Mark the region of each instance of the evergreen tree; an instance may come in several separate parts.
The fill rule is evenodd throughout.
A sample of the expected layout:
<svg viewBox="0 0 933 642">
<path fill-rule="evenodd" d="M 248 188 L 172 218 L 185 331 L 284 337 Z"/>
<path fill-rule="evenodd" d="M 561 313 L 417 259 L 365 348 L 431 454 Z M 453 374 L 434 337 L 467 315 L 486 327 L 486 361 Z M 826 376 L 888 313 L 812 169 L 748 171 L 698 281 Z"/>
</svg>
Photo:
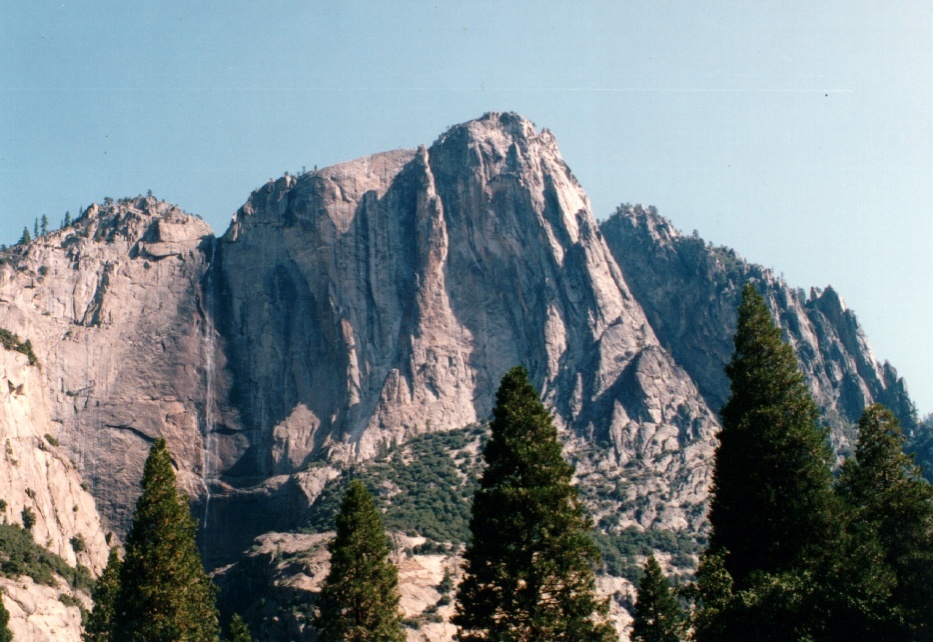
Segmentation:
<svg viewBox="0 0 933 642">
<path fill-rule="evenodd" d="M 44 214 L 43 214 L 40 221 L 40 232 L 43 237 L 48 233 L 48 217 Z"/>
<path fill-rule="evenodd" d="M 831 454 L 824 431 L 817 427 L 818 410 L 806 387 L 791 347 L 782 342 L 780 329 L 775 326 L 764 301 L 751 284 L 746 284 L 739 309 L 734 356 L 725 369 L 731 380 L 731 396 L 721 412 L 723 425 L 715 458 L 710 510 L 710 545 L 713 551 L 725 551 L 724 564 L 739 591 L 750 586 L 753 573 L 778 573 L 803 568 L 835 539 L 835 514 L 830 467 Z"/>
<path fill-rule="evenodd" d="M 114 615 L 115 601 L 119 592 L 120 584 L 120 574 L 122 563 L 115 547 L 110 552 L 107 565 L 96 583 L 92 593 L 93 609 L 89 615 L 83 637 L 83 642 L 111 642 L 111 631 L 114 624 Z"/>
<path fill-rule="evenodd" d="M 195 542 L 196 524 L 190 513 L 187 499 L 178 491 L 169 453 L 164 439 L 158 438 L 153 445 L 145 465 L 142 483 L 143 492 L 136 505 L 133 521 L 126 543 L 126 555 L 120 574 L 120 589 L 116 601 L 116 618 L 112 638 L 124 642 L 214 642 L 220 637 L 213 586 L 204 570 Z"/>
<path fill-rule="evenodd" d="M 458 590 L 454 623 L 460 628 L 456 638 L 463 642 L 494 641 L 574 642 L 616 640 L 615 630 L 604 619 L 609 604 L 596 596 L 594 568 L 599 555 L 590 536 L 591 526 L 571 481 L 574 470 L 563 458 L 555 426 L 522 367 L 516 367 L 506 374 L 498 391 L 490 439 L 482 453 L 486 466 L 475 495 L 470 524 L 472 539 L 465 553 L 465 577 Z"/>
<path fill-rule="evenodd" d="M 39 238 L 40 234 L 39 235 L 40 230 L 39 225 L 39 220 L 37 217 L 34 222 L 33 238 Z"/>
<path fill-rule="evenodd" d="M 644 568 L 644 573 L 638 587 L 636 603 L 634 607 L 633 642 L 680 642 L 683 629 L 684 617 L 677 600 L 660 566 L 652 553 L 647 559 Z"/>
<path fill-rule="evenodd" d="M 3 603 L 2 599 L 0 599 L 0 642 L 13 642 L 13 635 L 9 627 L 9 622 L 10 616 L 9 612 Z"/>
<path fill-rule="evenodd" d="M 252 640 L 248 627 L 239 614 L 234 614 L 229 625 L 227 638 L 228 642 L 252 642 Z"/>
<path fill-rule="evenodd" d="M 876 404 L 866 409 L 860 419 L 855 458 L 845 462 L 839 481 L 839 493 L 850 510 L 849 530 L 863 548 L 876 543 L 887 566 L 895 578 L 891 596 L 895 612 L 887 625 L 893 630 L 898 615 L 905 625 L 896 639 L 911 640 L 933 640 L 933 487 L 923 479 L 922 472 L 911 457 L 904 452 L 905 439 L 896 416 L 884 406 Z M 851 561 L 864 569 L 866 556 L 862 555 Z"/>
<path fill-rule="evenodd" d="M 330 569 L 321 591 L 315 624 L 320 630 L 320 642 L 404 642 L 406 636 L 402 628 L 399 607 L 398 579 L 397 568 L 387 559 L 392 547 L 384 531 L 382 521 L 372 497 L 360 480 L 353 480 L 349 487 L 336 520 L 336 536 L 327 547 L 331 554 Z"/>
<path fill-rule="evenodd" d="M 67 228 L 71 226 L 72 222 L 70 211 L 66 211 L 62 225 L 62 229 Z"/>
<path fill-rule="evenodd" d="M 688 595 L 694 602 L 694 608 L 691 615 L 691 622 L 693 630 L 693 639 L 697 642 L 728 642 L 729 638 L 725 625 L 730 604 L 733 599 L 733 580 L 725 568 L 723 551 L 715 552 L 705 551 L 700 557 L 695 583 L 689 588 Z"/>
<path fill-rule="evenodd" d="M 20 239 L 18 243 L 20 245 L 27 245 L 32 242 L 32 238 L 27 227 L 24 227 L 23 232 Z"/>
</svg>

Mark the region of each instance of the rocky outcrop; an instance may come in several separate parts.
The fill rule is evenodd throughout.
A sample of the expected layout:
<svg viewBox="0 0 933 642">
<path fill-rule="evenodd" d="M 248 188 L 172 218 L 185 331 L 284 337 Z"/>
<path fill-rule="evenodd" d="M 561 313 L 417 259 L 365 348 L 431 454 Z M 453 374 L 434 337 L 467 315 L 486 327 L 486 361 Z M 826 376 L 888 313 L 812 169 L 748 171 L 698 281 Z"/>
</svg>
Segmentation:
<svg viewBox="0 0 933 642">
<path fill-rule="evenodd" d="M 847 308 L 835 289 L 811 289 L 809 295 L 790 287 L 769 270 L 743 260 L 732 249 L 710 245 L 697 236 L 683 236 L 652 207 L 622 206 L 601 227 L 605 239 L 662 344 L 691 376 L 712 408 L 719 409 L 727 400 L 730 388 L 723 369 L 731 357 L 738 305 L 744 283 L 749 280 L 757 284 L 798 357 L 809 386 L 822 411 L 825 422 L 833 428 L 833 437 L 838 450 L 845 452 L 853 447 L 854 425 L 865 406 L 877 402 L 890 407 L 909 431 L 916 426 L 916 416 L 904 383 L 890 364 L 877 362 L 853 312 Z"/>
<path fill-rule="evenodd" d="M 665 511 L 636 512 L 635 505 L 612 507 L 628 523 L 698 529 L 702 518 L 695 507 L 705 499 L 715 420 L 690 379 L 660 344 L 606 247 L 583 192 L 561 158 L 553 136 L 514 114 L 493 114 L 451 129 L 429 148 L 376 155 L 298 177 L 283 177 L 252 194 L 219 244 L 217 269 L 220 333 L 231 388 L 220 403 L 223 426 L 248 428 L 217 434 L 220 478 L 226 486 L 247 488 L 258 479 L 294 474 L 320 458 L 339 463 L 372 456 L 382 447 L 426 431 L 450 429 L 486 419 L 500 378 L 513 364 L 525 364 L 565 432 L 569 446 L 584 465 L 638 481 L 639 503 L 664 504 Z"/>
<path fill-rule="evenodd" d="M 24 403 L 33 408 L 46 402 L 49 427 L 38 429 L 55 437 L 87 482 L 112 530 L 124 533 L 139 489 L 142 466 L 152 440 L 165 436 L 178 464 L 182 486 L 192 494 L 202 493 L 203 432 L 207 354 L 211 353 L 201 284 L 210 258 L 211 229 L 203 222 L 151 197 L 91 206 L 73 225 L 6 252 L 0 271 L 0 325 L 30 339 L 41 364 Z"/>
<path fill-rule="evenodd" d="M 93 607 L 90 598 L 85 592 L 72 590 L 60 577 L 56 586 L 37 585 L 31 578 L 25 576 L 15 580 L 0 577 L 0 588 L 4 605 L 10 614 L 9 627 L 15 641 L 32 642 L 57 642 L 81 640 L 82 628 L 82 619 L 81 608 L 89 610 Z"/>
<path fill-rule="evenodd" d="M 241 613 L 251 622 L 254 634 L 269 642 L 311 642 L 316 639 L 311 623 L 314 605 L 328 571 L 329 554 L 325 547 L 334 534 L 268 533 L 259 538 L 238 563 L 219 570 L 213 578 L 220 588 L 221 602 L 227 611 Z M 418 548 L 426 542 L 423 538 L 394 533 L 390 536 L 395 550 L 391 558 L 399 573 L 400 610 L 405 622 L 408 642 L 450 642 L 457 629 L 449 622 L 453 615 L 455 587 L 462 578 L 463 558 L 457 554 L 420 553 Z M 626 580 L 601 575 L 597 580 L 599 592 L 615 596 L 630 605 L 635 595 L 635 587 Z M 632 619 L 617 598 L 610 602 L 610 612 L 621 636 Z M 254 597 L 261 593 L 265 599 L 259 603 Z"/>
<path fill-rule="evenodd" d="M 32 513 L 35 522 L 30 528 L 34 540 L 73 566 L 82 565 L 97 573 L 105 566 L 109 550 L 94 499 L 83 486 L 82 478 L 54 435 L 60 427 L 50 419 L 48 393 L 40 364 L 30 365 L 26 356 L 17 352 L 0 349 L 0 440 L 3 451 L 0 455 L 0 497 L 3 501 L 3 509 L 0 513 L 4 522 L 23 524 L 24 510 Z"/>
</svg>

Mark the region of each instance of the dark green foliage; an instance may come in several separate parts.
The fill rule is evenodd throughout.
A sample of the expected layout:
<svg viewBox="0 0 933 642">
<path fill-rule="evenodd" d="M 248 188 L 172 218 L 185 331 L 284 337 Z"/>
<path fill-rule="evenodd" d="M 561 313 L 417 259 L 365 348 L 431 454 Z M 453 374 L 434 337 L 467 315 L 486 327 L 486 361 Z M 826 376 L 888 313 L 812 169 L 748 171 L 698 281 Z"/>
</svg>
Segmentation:
<svg viewBox="0 0 933 642">
<path fill-rule="evenodd" d="M 87 549 L 86 542 L 82 534 L 78 533 L 70 539 L 71 546 L 75 553 L 81 553 Z"/>
<path fill-rule="evenodd" d="M 726 551 L 725 565 L 739 590 L 751 585 L 753 572 L 778 573 L 797 568 L 833 538 L 835 518 L 830 467 L 830 452 L 825 434 L 817 427 L 818 410 L 806 387 L 791 348 L 781 341 L 781 332 L 773 322 L 764 301 L 751 284 L 746 284 L 739 310 L 734 355 L 726 370 L 731 380 L 731 397 L 722 410 L 722 424 L 714 468 L 710 514 L 712 549 Z"/>
<path fill-rule="evenodd" d="M 2 599 L 0 599 L 0 642 L 13 642 L 13 635 L 8 626 L 10 617 L 9 611 L 8 611 L 3 603 Z"/>
<path fill-rule="evenodd" d="M 116 602 L 117 619 L 113 633 L 114 638 L 123 642 L 167 642 L 181 640 L 188 642 L 213 642 L 220 636 L 213 587 L 205 572 L 195 544 L 196 521 L 191 517 L 187 499 L 177 490 L 175 474 L 165 440 L 160 438 L 155 441 L 146 462 L 142 482 L 143 492 L 136 505 L 132 526 L 126 540 L 126 555 L 120 574 L 120 590 Z"/>
<path fill-rule="evenodd" d="M 378 489 L 374 498 L 387 530 L 421 535 L 435 542 L 463 543 L 469 535 L 469 502 L 476 487 L 479 467 L 476 456 L 468 449 L 485 436 L 485 430 L 477 427 L 420 435 L 405 444 L 329 483 L 313 507 L 309 528 L 317 533 L 334 529 L 334 520 L 351 479 L 358 478 L 369 488 Z"/>
<path fill-rule="evenodd" d="M 34 229 L 33 238 L 34 238 L 38 239 L 40 235 L 39 220 L 37 217 L 34 222 Z"/>
<path fill-rule="evenodd" d="M 24 507 L 21 512 L 21 517 L 24 530 L 30 531 L 36 522 L 36 516 L 33 510 L 28 507 Z"/>
<path fill-rule="evenodd" d="M 72 221 L 70 211 L 66 211 L 62 225 L 62 229 L 67 228 L 71 226 L 72 225 Z"/>
<path fill-rule="evenodd" d="M 0 523 L 0 574 L 9 578 L 17 578 L 25 574 L 37 583 L 50 586 L 55 586 L 55 574 L 61 576 L 74 587 L 90 591 L 94 582 L 88 570 L 82 566 L 72 568 L 60 557 L 36 544 L 29 532 L 13 524 Z"/>
<path fill-rule="evenodd" d="M 723 552 L 706 552 L 701 555 L 695 582 L 686 590 L 687 596 L 695 602 L 691 618 L 691 624 L 693 628 L 693 639 L 699 642 L 725 642 L 729 639 L 725 627 L 726 616 L 733 596 L 733 580 L 725 568 Z"/>
<path fill-rule="evenodd" d="M 39 225 L 39 231 L 41 236 L 45 236 L 48 232 L 48 225 L 49 223 L 48 218 L 44 213 L 41 217 Z"/>
<path fill-rule="evenodd" d="M 649 555 L 644 566 L 643 576 L 638 587 L 636 603 L 633 611 L 632 638 L 633 642 L 680 642 L 684 628 L 684 617 L 677 600 L 662 570 L 653 555 Z"/>
<path fill-rule="evenodd" d="M 465 577 L 459 588 L 454 622 L 458 627 L 457 638 L 463 642 L 487 640 L 590 641 L 615 639 L 614 629 L 605 621 L 607 602 L 596 597 L 594 568 L 599 556 L 591 537 L 591 526 L 571 481 L 574 469 L 563 458 L 555 427 L 522 367 L 508 371 L 498 391 L 490 439 L 482 453 L 486 466 L 474 498 L 470 524 L 472 539 L 465 553 Z"/>
<path fill-rule="evenodd" d="M 23 341 L 14 333 L 4 328 L 0 328 L 0 345 L 7 350 L 16 351 L 26 355 L 28 357 L 30 365 L 36 365 L 38 360 L 35 354 L 30 340 Z"/>
<path fill-rule="evenodd" d="M 406 638 L 401 625 L 397 569 L 388 559 L 391 548 L 373 499 L 361 481 L 355 479 L 350 484 L 336 520 L 336 536 L 328 546 L 331 556 L 331 567 L 320 594 L 315 626 L 319 628 L 321 642 L 403 642 Z"/>
<path fill-rule="evenodd" d="M 95 585 L 92 594 L 94 605 L 86 624 L 83 636 L 83 642 L 109 642 L 113 639 L 110 634 L 114 624 L 115 603 L 120 587 L 120 576 L 122 563 L 115 548 L 110 551 L 107 565 Z"/>
<path fill-rule="evenodd" d="M 904 452 L 905 439 L 897 419 L 889 409 L 877 404 L 866 409 L 861 417 L 855 458 L 845 461 L 839 481 L 839 493 L 850 513 L 847 532 L 859 548 L 858 566 L 866 569 L 866 559 L 873 559 L 863 551 L 876 551 L 881 564 L 893 577 L 891 592 L 892 609 L 885 627 L 889 630 L 896 628 L 898 619 L 903 619 L 905 626 L 897 639 L 933 639 L 933 490 L 912 458 Z"/>
<path fill-rule="evenodd" d="M 23 232 L 19 241 L 18 244 L 23 246 L 28 245 L 32 242 L 32 237 L 27 227 L 24 227 Z"/>
<path fill-rule="evenodd" d="M 642 569 L 636 560 L 658 551 L 672 554 L 675 560 L 680 562 L 686 567 L 692 567 L 694 560 L 688 556 L 700 552 L 700 548 L 695 539 L 683 531 L 674 531 L 650 529 L 645 530 L 630 526 L 618 533 L 610 533 L 594 532 L 593 538 L 601 556 L 603 569 L 609 574 L 618 577 L 623 577 L 635 583 L 641 581 Z"/>
<path fill-rule="evenodd" d="M 249 631 L 248 627 L 239 614 L 234 614 L 232 618 L 228 629 L 227 640 L 229 642 L 252 642 L 252 638 Z"/>
</svg>

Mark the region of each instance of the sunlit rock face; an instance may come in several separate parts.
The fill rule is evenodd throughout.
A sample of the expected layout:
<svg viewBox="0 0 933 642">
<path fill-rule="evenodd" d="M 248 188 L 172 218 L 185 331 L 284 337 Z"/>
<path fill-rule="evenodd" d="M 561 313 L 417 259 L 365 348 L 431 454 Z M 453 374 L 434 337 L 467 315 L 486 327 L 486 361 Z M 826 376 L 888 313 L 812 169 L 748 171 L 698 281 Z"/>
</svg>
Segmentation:
<svg viewBox="0 0 933 642">
<path fill-rule="evenodd" d="M 285 177 L 258 189 L 239 212 L 218 247 L 219 320 L 232 387 L 228 394 L 237 418 L 223 421 L 249 427 L 247 449 L 223 448 L 240 458 L 220 464 L 230 485 L 247 486 L 256 479 L 294 474 L 315 460 L 343 461 L 368 457 L 415 434 L 463 426 L 489 417 L 500 377 L 515 364 L 525 364 L 583 464 L 581 469 L 639 478 L 637 494 L 651 497 L 654 509 L 621 517 L 648 527 L 655 521 L 683 528 L 699 526 L 716 420 L 687 375 L 661 346 L 602 239 L 585 194 L 562 160 L 553 136 L 514 114 L 492 114 L 449 130 L 430 147 L 376 155 L 295 178 Z"/>
</svg>

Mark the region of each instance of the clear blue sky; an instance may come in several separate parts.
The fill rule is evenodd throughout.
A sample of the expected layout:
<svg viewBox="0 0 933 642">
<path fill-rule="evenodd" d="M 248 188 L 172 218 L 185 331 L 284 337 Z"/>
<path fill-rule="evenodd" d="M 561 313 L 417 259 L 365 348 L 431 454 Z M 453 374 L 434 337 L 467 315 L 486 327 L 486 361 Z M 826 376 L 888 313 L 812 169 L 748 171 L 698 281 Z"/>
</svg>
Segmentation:
<svg viewBox="0 0 933 642">
<path fill-rule="evenodd" d="M 556 133 L 566 159 L 590 195 L 597 216 L 604 219 L 620 201 L 654 204 L 681 229 L 736 248 L 744 257 L 782 272 L 794 287 L 834 285 L 857 313 L 880 360 L 890 360 L 905 377 L 922 414 L 933 409 L 933 10 L 930 0 L 874 2 L 647 2 L 315 2 L 0 1 L 0 242 L 12 243 L 42 213 L 58 225 L 65 212 L 104 198 L 153 193 L 207 219 L 219 234 L 251 191 L 272 177 L 384 150 L 431 142 L 449 125 L 493 111 L 514 110 Z"/>
</svg>

